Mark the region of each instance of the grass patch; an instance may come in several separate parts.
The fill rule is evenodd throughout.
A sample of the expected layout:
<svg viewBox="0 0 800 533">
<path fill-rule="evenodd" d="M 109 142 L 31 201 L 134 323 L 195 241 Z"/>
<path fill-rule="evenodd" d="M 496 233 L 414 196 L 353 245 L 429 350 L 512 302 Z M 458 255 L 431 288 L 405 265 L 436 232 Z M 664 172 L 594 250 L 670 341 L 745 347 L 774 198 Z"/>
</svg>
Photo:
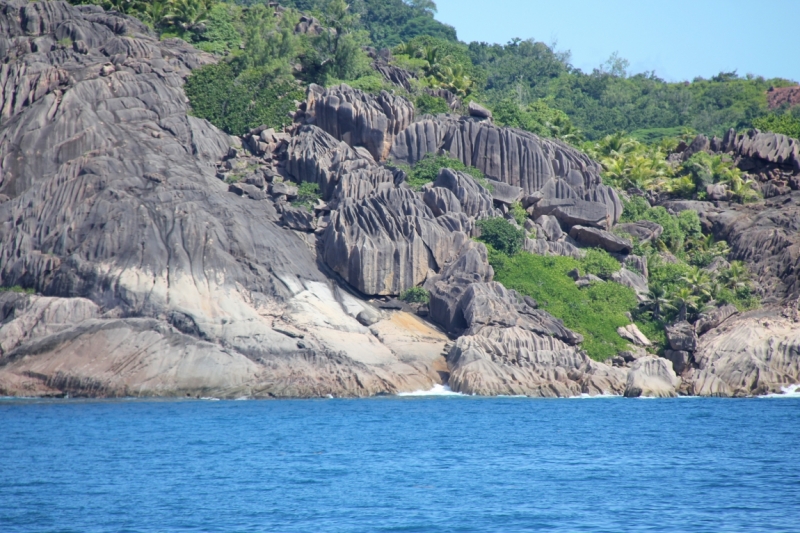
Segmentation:
<svg viewBox="0 0 800 533">
<path fill-rule="evenodd" d="M 495 279 L 506 287 L 534 298 L 542 309 L 562 320 L 566 326 L 584 336 L 583 348 L 593 360 L 603 361 L 626 349 L 629 344 L 617 334 L 617 328 L 631 323 L 625 313 L 634 311 L 637 306 L 637 299 L 633 290 L 613 282 L 597 283 L 580 289 L 566 273 L 576 268 L 587 270 L 586 264 L 571 257 L 541 256 L 523 252 L 511 257 L 500 254 L 495 250 L 490 250 L 490 261 L 496 273 Z"/>
<path fill-rule="evenodd" d="M 18 285 L 8 287 L 0 287 L 0 292 L 13 292 L 23 294 L 28 294 L 30 295 L 35 294 L 35 289 L 31 288 L 23 288 Z"/>
</svg>

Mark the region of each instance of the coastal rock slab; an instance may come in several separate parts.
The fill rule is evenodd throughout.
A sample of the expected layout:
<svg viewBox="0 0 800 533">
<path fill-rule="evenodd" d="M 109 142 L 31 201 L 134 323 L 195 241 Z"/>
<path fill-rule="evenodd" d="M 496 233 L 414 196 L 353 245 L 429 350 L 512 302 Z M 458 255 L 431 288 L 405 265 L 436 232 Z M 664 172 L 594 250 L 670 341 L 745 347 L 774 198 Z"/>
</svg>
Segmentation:
<svg viewBox="0 0 800 533">
<path fill-rule="evenodd" d="M 670 362 L 662 358 L 651 356 L 638 359 L 632 366 L 628 374 L 624 393 L 625 397 L 677 397 L 676 389 L 680 383 L 680 379 L 676 375 Z"/>
</svg>

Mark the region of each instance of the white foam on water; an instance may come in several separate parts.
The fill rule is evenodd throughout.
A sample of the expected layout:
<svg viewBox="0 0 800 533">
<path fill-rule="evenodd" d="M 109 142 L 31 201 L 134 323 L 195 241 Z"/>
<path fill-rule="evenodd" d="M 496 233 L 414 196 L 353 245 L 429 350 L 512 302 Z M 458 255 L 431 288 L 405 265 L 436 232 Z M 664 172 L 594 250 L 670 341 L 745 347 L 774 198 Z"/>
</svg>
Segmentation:
<svg viewBox="0 0 800 533">
<path fill-rule="evenodd" d="M 432 389 L 425 391 L 422 390 L 410 392 L 402 392 L 397 394 L 397 396 L 409 397 L 432 396 L 465 396 L 464 394 L 452 391 L 449 386 L 445 385 L 435 384 Z"/>
<path fill-rule="evenodd" d="M 242 397 L 235 398 L 234 402 L 235 401 L 246 401 L 250 399 L 250 398 L 246 396 L 242 396 Z"/>
<path fill-rule="evenodd" d="M 796 384 L 785 387 L 781 387 L 781 393 L 772 393 L 760 396 L 760 398 L 800 398 L 800 384 Z"/>
<path fill-rule="evenodd" d="M 201 397 L 200 400 L 211 401 L 220 401 L 220 399 L 219 398 L 211 397 Z"/>
<path fill-rule="evenodd" d="M 613 398 L 620 398 L 620 395 L 606 394 L 607 393 L 596 395 L 590 395 L 583 392 L 581 395 L 568 397 L 568 399 L 590 399 Z"/>
</svg>

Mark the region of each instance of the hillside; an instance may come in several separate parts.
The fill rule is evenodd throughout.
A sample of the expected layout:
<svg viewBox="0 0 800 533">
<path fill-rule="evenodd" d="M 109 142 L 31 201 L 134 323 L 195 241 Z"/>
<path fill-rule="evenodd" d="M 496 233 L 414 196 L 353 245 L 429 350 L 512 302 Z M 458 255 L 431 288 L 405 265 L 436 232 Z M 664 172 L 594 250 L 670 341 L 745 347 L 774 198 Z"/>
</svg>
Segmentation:
<svg viewBox="0 0 800 533">
<path fill-rule="evenodd" d="M 463 45 L 432 17 L 432 2 L 346 5 L 342 0 L 296 7 L 204 1 L 117 3 L 130 16 L 95 5 L 10 0 L 1 2 L 3 114 L 0 125 L 0 394 L 113 396 L 180 395 L 276 397 L 363 396 L 426 389 L 442 382 L 463 393 L 568 396 L 585 394 L 745 396 L 770 392 L 800 380 L 798 297 L 800 142 L 783 134 L 728 128 L 719 136 L 686 134 L 666 139 L 652 126 L 646 140 L 617 131 L 594 141 L 575 114 L 549 97 L 522 106 L 502 94 L 498 73 L 528 53 L 480 45 Z M 530 82 L 574 83 L 591 78 L 635 87 L 641 80 L 617 71 L 584 75 L 542 45 L 520 42 L 508 46 L 532 50 L 529 67 L 549 56 L 556 76 L 541 73 Z M 755 95 L 763 81 L 723 77 L 695 83 L 693 92 L 720 87 Z M 396 34 L 412 38 L 390 51 L 368 47 L 390 15 Z M 793 125 L 791 112 L 781 115 L 752 115 L 763 121 Z M 412 36 L 423 19 L 444 37 Z M 721 115 L 739 112 L 733 103 Z"/>
</svg>

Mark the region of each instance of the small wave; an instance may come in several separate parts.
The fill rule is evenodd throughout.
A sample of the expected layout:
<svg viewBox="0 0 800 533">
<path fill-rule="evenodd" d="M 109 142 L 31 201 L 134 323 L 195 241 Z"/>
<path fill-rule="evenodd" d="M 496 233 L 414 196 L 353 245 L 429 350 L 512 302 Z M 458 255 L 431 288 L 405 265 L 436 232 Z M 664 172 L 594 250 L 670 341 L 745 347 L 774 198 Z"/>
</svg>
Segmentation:
<svg viewBox="0 0 800 533">
<path fill-rule="evenodd" d="M 622 396 L 618 395 L 608 394 L 607 393 L 596 395 L 591 395 L 584 393 L 577 396 L 572 396 L 568 399 L 590 399 L 613 398 L 619 398 Z"/>
<path fill-rule="evenodd" d="M 402 392 L 397 394 L 397 396 L 409 397 L 428 396 L 464 396 L 464 394 L 452 391 L 449 386 L 445 385 L 435 384 L 432 389 L 425 391 L 422 390 L 410 392 Z"/>
<path fill-rule="evenodd" d="M 759 397 L 764 398 L 800 398 L 800 384 L 796 384 L 785 387 L 781 387 L 781 393 L 771 393 Z"/>
<path fill-rule="evenodd" d="M 210 397 L 201 397 L 198 399 L 202 400 L 209 401 L 220 401 L 220 398 Z"/>
<path fill-rule="evenodd" d="M 234 402 L 235 401 L 246 401 L 250 399 L 248 396 L 243 396 L 241 397 L 235 398 Z"/>
</svg>

